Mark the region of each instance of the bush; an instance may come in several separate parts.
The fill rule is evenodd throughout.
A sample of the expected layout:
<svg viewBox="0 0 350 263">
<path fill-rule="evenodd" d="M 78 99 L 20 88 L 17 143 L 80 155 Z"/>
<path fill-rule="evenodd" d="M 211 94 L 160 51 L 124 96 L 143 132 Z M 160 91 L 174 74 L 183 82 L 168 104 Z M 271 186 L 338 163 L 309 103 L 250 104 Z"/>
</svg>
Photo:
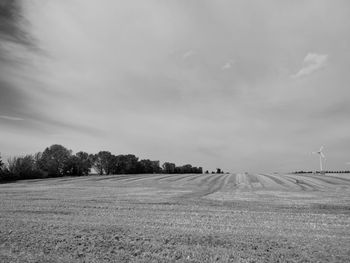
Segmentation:
<svg viewBox="0 0 350 263">
<path fill-rule="evenodd" d="M 7 173 L 6 171 L 7 177 L 10 177 L 15 180 L 18 179 L 27 179 L 42 178 L 46 177 L 46 173 L 40 169 L 39 168 L 36 161 L 34 156 L 32 155 L 27 155 L 23 157 L 14 157 L 9 159 L 8 162 Z"/>
</svg>

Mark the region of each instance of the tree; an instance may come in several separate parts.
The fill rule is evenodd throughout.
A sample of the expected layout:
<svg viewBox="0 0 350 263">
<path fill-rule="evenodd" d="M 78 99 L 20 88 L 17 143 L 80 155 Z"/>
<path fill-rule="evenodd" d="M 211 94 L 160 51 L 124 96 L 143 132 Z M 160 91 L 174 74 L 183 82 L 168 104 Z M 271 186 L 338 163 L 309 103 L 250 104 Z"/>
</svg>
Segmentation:
<svg viewBox="0 0 350 263">
<path fill-rule="evenodd" d="M 90 172 L 92 165 L 91 159 L 89 158 L 89 154 L 85 152 L 81 151 L 75 154 L 77 155 L 74 155 L 78 158 L 79 168 L 78 175 L 88 175 Z"/>
<path fill-rule="evenodd" d="M 91 162 L 92 166 L 93 169 L 100 175 L 104 174 L 103 173 L 103 170 L 101 162 L 97 159 L 97 154 L 89 154 L 89 158 Z"/>
<path fill-rule="evenodd" d="M 184 174 L 188 174 L 192 173 L 196 174 L 199 173 L 203 173 L 202 167 L 193 167 L 192 165 L 188 164 L 185 165 L 177 167 L 175 167 L 175 173 Z"/>
<path fill-rule="evenodd" d="M 152 161 L 148 159 L 143 159 L 145 160 L 140 160 L 139 163 L 139 173 L 153 173 L 153 168 Z"/>
<path fill-rule="evenodd" d="M 159 165 L 159 161 L 152 161 L 148 159 L 144 159 L 146 160 L 140 160 L 139 162 L 139 166 L 138 173 L 159 173 L 161 169 Z"/>
<path fill-rule="evenodd" d="M 103 175 L 104 173 L 108 175 L 112 173 L 114 169 L 115 163 L 115 156 L 113 155 L 108 151 L 101 151 L 96 154 L 90 157 L 92 158 L 89 159 L 92 159 L 92 165 L 100 175 Z"/>
<path fill-rule="evenodd" d="M 73 155 L 69 157 L 69 158 L 66 162 L 63 173 L 66 175 L 70 175 L 71 176 L 75 175 L 80 176 L 82 175 L 80 171 L 80 166 L 78 157 L 74 155 Z"/>
<path fill-rule="evenodd" d="M 192 173 L 198 174 L 202 174 L 203 172 L 203 171 L 202 167 L 192 167 Z"/>
<path fill-rule="evenodd" d="M 139 172 L 140 168 L 140 164 L 138 161 L 138 157 L 132 154 L 128 154 L 126 155 L 120 155 L 116 156 L 115 160 L 115 164 L 116 164 L 114 168 L 115 168 L 114 173 L 119 174 L 134 174 Z"/>
<path fill-rule="evenodd" d="M 0 158 L 0 181 L 12 181 L 17 179 L 13 176 L 13 175 L 14 174 L 10 173 L 5 164 L 1 159 L 1 155 Z"/>
<path fill-rule="evenodd" d="M 160 162 L 147 159 L 139 160 L 139 158 L 132 154 L 120 155 L 115 156 L 110 151 L 101 151 L 96 154 L 90 154 L 81 151 L 73 155 L 72 151 L 59 144 L 54 144 L 42 151 L 32 155 L 28 155 L 21 157 L 13 157 L 8 160 L 8 164 L 4 164 L 0 155 L 0 180 L 10 180 L 36 178 L 51 177 L 57 177 L 66 175 L 77 176 L 88 175 L 92 167 L 101 175 L 106 174 L 126 174 L 149 173 L 166 173 L 170 174 L 179 173 L 203 173 L 202 167 L 195 167 L 190 164 L 186 164 L 181 166 L 176 166 L 175 163 L 165 162 L 160 168 Z M 0 1 L 0 12 L 1 10 L 1 0 Z M 219 168 L 217 172 L 222 172 Z"/>
<path fill-rule="evenodd" d="M 38 152 L 32 155 L 34 160 L 35 169 L 40 170 L 40 161 L 42 157 L 42 153 L 40 152 Z"/>
<path fill-rule="evenodd" d="M 90 157 L 88 153 L 84 152 L 80 151 L 82 152 L 79 152 L 74 155 L 70 156 L 66 164 L 64 173 L 68 175 L 77 176 L 79 176 L 88 175 L 90 171 L 92 166 L 92 162 Z"/>
<path fill-rule="evenodd" d="M 151 161 L 152 163 L 153 173 L 159 173 L 161 172 L 160 161 L 156 160 L 158 161 Z"/>
<path fill-rule="evenodd" d="M 1 154 L 0 157 L 0 172 L 1 172 L 4 165 L 3 160 L 2 162 Z"/>
<path fill-rule="evenodd" d="M 72 151 L 67 149 L 63 146 L 61 145 L 55 144 L 45 149 L 41 156 L 39 163 L 40 168 L 44 171 L 51 177 L 51 176 L 56 177 L 65 175 L 65 173 L 67 170 L 67 165 L 69 165 L 69 160 L 72 154 Z"/>
<path fill-rule="evenodd" d="M 166 162 L 162 165 L 163 169 L 163 172 L 167 174 L 171 174 L 175 173 L 176 165 L 174 163 Z"/>
<path fill-rule="evenodd" d="M 43 178 L 45 175 L 43 171 L 38 168 L 34 155 L 25 155 L 27 156 L 19 157 L 15 157 L 9 158 L 8 163 L 7 171 L 9 175 L 11 175 L 13 179 L 26 179 Z"/>
<path fill-rule="evenodd" d="M 182 169 L 182 173 L 192 173 L 192 169 L 193 169 L 192 165 L 188 164 L 184 165 L 183 164 L 181 171 Z"/>
<path fill-rule="evenodd" d="M 2 159 L 0 154 L 0 181 L 4 180 L 5 178 L 4 161 L 3 163 Z"/>
</svg>

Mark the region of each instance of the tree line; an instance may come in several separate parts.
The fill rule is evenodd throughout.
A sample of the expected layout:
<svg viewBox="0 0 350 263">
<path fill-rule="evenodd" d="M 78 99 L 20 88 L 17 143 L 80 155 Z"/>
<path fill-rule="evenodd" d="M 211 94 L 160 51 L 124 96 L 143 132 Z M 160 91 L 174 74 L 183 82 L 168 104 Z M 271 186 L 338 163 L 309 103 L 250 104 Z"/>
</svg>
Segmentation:
<svg viewBox="0 0 350 263">
<path fill-rule="evenodd" d="M 350 170 L 341 170 L 333 171 L 329 170 L 317 171 L 306 171 L 300 170 L 302 171 L 296 171 L 292 173 L 295 174 L 304 174 L 321 173 L 328 174 L 329 172 L 329 174 L 333 173 L 337 174 L 344 173 L 350 173 Z"/>
<path fill-rule="evenodd" d="M 123 174 L 134 174 L 163 173 L 167 174 L 178 173 L 202 173 L 202 167 L 194 167 L 189 164 L 181 166 L 176 166 L 175 163 L 165 162 L 161 167 L 159 161 L 155 161 L 147 159 L 140 159 L 133 154 L 119 155 L 115 155 L 108 151 L 100 151 L 95 154 L 90 154 L 86 152 L 80 151 L 75 154 L 70 150 L 61 145 L 55 144 L 46 148 L 43 152 L 39 152 L 35 154 L 30 154 L 23 156 L 17 156 L 9 158 L 6 163 L 0 158 L 0 181 L 10 181 L 22 179 L 29 179 L 55 177 L 70 176 L 85 176 L 91 174 L 92 169 L 100 175 Z"/>
</svg>

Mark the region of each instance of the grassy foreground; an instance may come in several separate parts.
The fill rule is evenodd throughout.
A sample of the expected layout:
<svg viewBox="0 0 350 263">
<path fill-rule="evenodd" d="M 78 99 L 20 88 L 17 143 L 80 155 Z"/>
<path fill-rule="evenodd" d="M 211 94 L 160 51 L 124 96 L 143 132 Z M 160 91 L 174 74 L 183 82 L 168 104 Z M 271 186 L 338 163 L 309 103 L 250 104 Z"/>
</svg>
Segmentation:
<svg viewBox="0 0 350 263">
<path fill-rule="evenodd" d="M 0 262 L 350 262 L 350 178 L 345 175 L 336 174 L 324 176 L 305 175 L 249 174 L 196 175 L 165 175 L 96 176 L 23 181 L 0 185 Z"/>
</svg>

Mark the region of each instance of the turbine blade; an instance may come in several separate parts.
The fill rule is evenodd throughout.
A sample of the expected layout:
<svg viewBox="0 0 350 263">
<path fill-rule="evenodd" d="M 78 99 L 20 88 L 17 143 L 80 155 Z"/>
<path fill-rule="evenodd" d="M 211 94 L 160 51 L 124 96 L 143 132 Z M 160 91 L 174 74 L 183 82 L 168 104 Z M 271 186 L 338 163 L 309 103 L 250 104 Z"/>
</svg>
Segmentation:
<svg viewBox="0 0 350 263">
<path fill-rule="evenodd" d="M 325 154 L 324 156 L 323 152 L 320 152 L 321 157 L 324 158 L 325 158 Z"/>
</svg>

